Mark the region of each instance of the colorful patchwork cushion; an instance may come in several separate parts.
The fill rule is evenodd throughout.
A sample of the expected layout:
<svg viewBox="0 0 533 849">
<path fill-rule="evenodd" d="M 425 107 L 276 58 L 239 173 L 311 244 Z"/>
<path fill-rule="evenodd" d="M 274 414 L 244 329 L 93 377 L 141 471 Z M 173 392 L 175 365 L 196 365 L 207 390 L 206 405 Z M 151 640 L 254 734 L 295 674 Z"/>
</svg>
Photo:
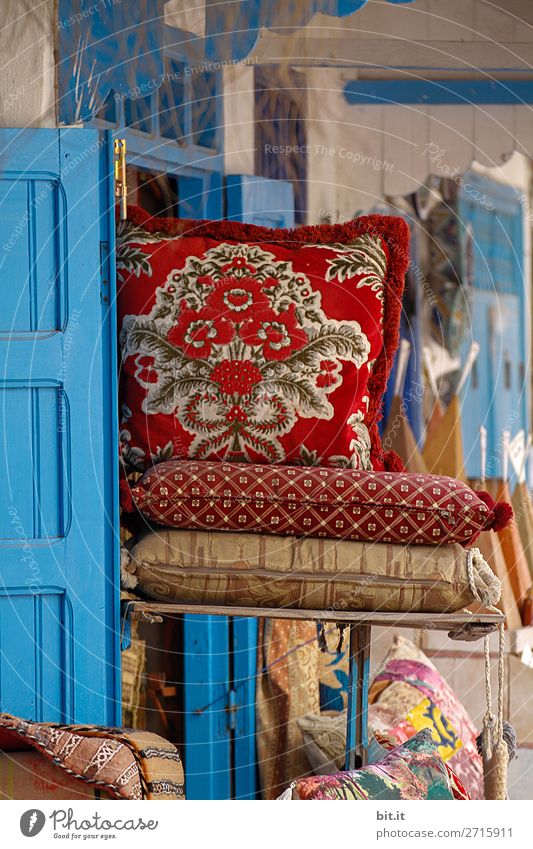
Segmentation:
<svg viewBox="0 0 533 849">
<path fill-rule="evenodd" d="M 476 746 L 477 732 L 468 714 L 453 691 L 424 653 L 409 641 L 398 637 L 373 682 L 370 693 L 372 730 L 379 735 L 397 743 L 407 740 L 424 728 L 430 728 L 433 738 L 437 743 L 440 756 L 450 765 L 473 799 L 482 799 L 484 794 L 482 761 Z"/>
<path fill-rule="evenodd" d="M 247 533 L 225 533 L 196 530 L 168 530 L 161 528 L 144 536 L 132 547 L 128 562 L 124 562 L 125 584 L 156 600 L 260 607 L 313 609 L 433 612 L 454 611 L 471 604 L 479 592 L 490 604 L 499 598 L 500 584 L 476 549 L 464 549 L 459 543 L 442 546 L 411 546 L 264 535 Z"/>
<path fill-rule="evenodd" d="M 153 466 L 131 490 L 132 502 L 149 520 L 168 527 L 248 531 L 263 533 L 419 544 L 470 543 L 481 531 L 493 527 L 500 504 L 489 508 L 486 499 L 493 500 L 484 492 L 481 498 L 465 484 L 452 478 L 404 473 L 368 472 L 348 469 L 308 468 L 281 466 L 263 466 L 215 462 L 169 461 Z M 131 506 L 126 489 L 124 506 Z"/>
<path fill-rule="evenodd" d="M 343 769 L 345 758 L 346 724 L 346 712 L 323 711 L 319 714 L 307 714 L 298 719 L 298 726 L 302 733 L 305 754 L 315 775 L 330 775 Z M 387 752 L 396 748 L 399 744 L 390 735 L 386 737 L 373 731 L 377 705 L 371 705 L 369 709 L 369 727 L 368 764 L 374 764 L 383 761 L 387 756 Z M 452 791 L 455 799 L 460 800 L 470 799 L 470 796 L 457 776 L 446 762 L 445 763 L 452 786 Z M 438 747 L 438 741 L 432 731 L 431 736 Z M 442 752 L 438 748 L 437 753 L 442 757 Z"/>
<path fill-rule="evenodd" d="M 380 762 L 358 770 L 322 776 L 310 776 L 299 779 L 291 785 L 289 798 L 304 800 L 420 800 L 424 799 L 451 800 L 455 799 L 450 775 L 437 751 L 437 747 L 428 731 L 422 731 L 403 745 L 393 750 Z"/>
<path fill-rule="evenodd" d="M 408 261 L 408 227 L 400 217 L 367 216 L 345 224 L 278 230 L 237 223 L 152 219 L 140 209 L 130 209 L 127 222 L 120 225 L 117 239 L 118 309 L 122 361 L 121 384 L 122 406 L 121 437 L 123 456 L 128 465 L 140 470 L 167 458 L 215 459 L 242 462 L 300 463 L 361 468 L 383 468 L 377 425 L 387 378 L 397 345 L 403 283 Z"/>
</svg>

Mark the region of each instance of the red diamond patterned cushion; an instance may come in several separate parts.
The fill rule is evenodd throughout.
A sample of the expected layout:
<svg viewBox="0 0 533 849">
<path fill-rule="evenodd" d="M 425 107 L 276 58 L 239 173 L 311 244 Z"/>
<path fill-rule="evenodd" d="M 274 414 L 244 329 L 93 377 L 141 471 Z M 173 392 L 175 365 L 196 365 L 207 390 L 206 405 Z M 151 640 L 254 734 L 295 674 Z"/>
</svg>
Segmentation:
<svg viewBox="0 0 533 849">
<path fill-rule="evenodd" d="M 150 521 L 173 528 L 239 531 L 398 543 L 436 544 L 458 542 L 466 544 L 494 524 L 498 508 L 486 493 L 476 493 L 460 481 L 440 476 L 311 467 L 270 466 L 218 462 L 168 461 L 156 465 L 146 473 L 130 491 L 123 491 L 123 507 L 136 507 Z"/>
</svg>

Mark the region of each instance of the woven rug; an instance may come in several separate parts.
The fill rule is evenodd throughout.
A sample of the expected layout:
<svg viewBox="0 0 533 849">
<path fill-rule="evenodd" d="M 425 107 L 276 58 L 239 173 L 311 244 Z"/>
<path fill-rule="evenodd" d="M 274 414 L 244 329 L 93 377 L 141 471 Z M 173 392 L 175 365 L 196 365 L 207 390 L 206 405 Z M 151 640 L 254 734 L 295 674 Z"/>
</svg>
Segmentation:
<svg viewBox="0 0 533 849">
<path fill-rule="evenodd" d="M 5 713 L 0 715 L 0 749 L 9 751 L 31 747 L 41 752 L 57 766 L 80 780 L 105 789 L 117 798 L 133 800 L 184 800 L 184 774 L 180 755 L 175 746 L 154 733 L 124 728 L 111 728 L 87 725 L 61 725 L 49 723 L 34 723 Z"/>
</svg>

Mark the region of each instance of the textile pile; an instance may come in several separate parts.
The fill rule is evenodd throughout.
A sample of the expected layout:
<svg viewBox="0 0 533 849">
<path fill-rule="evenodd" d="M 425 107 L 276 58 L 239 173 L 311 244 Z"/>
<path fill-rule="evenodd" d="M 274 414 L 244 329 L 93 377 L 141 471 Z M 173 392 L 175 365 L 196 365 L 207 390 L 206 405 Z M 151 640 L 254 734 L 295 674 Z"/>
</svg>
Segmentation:
<svg viewBox="0 0 533 849">
<path fill-rule="evenodd" d="M 277 230 L 236 223 L 155 219 L 132 207 L 120 227 L 117 246 L 118 308 L 121 363 L 121 505 L 132 531 L 122 563 L 123 586 L 145 598 L 169 602 L 273 608 L 449 612 L 477 603 L 492 607 L 500 598 L 501 584 L 472 542 L 490 530 L 501 532 L 513 511 L 484 491 L 475 492 L 455 475 L 427 474 L 422 457 L 416 469 L 381 443 L 378 430 L 385 388 L 398 343 L 403 286 L 409 260 L 408 227 L 401 218 L 373 215 L 339 225 Z M 315 624 L 273 621 L 261 624 L 258 694 L 258 744 L 265 792 L 272 797 L 289 772 L 300 774 L 298 716 L 321 709 Z M 407 747 L 397 762 L 435 757 L 424 742 L 419 753 Z M 402 419 L 403 445 L 414 448 Z"/>
<path fill-rule="evenodd" d="M 79 725 L 62 725 L 50 723 L 34 723 L 5 713 L 0 715 L 0 751 L 11 752 L 32 748 L 40 752 L 55 765 L 73 777 L 105 791 L 118 799 L 141 800 L 181 800 L 185 798 L 183 768 L 179 752 L 171 743 L 152 733 L 124 728 L 106 728 L 101 726 Z"/>
</svg>

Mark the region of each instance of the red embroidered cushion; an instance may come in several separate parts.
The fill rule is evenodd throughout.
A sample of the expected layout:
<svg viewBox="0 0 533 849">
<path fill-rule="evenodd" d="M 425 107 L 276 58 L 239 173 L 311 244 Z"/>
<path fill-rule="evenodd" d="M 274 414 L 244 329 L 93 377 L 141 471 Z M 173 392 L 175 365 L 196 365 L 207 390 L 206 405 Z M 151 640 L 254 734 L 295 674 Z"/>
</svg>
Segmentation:
<svg viewBox="0 0 533 849">
<path fill-rule="evenodd" d="M 361 468 L 383 467 L 377 425 L 386 381 L 397 344 L 403 282 L 408 260 L 408 227 L 400 217 L 367 216 L 346 224 L 278 230 L 229 222 L 202 222 L 154 219 L 135 207 L 119 227 L 117 243 L 118 307 L 122 359 L 121 388 L 122 403 L 121 438 L 124 460 L 138 470 L 169 458 L 214 459 L 242 462 L 300 463 Z"/>
<path fill-rule="evenodd" d="M 147 472 L 122 500 L 131 509 L 135 505 L 149 521 L 175 528 L 239 531 L 400 543 L 436 544 L 457 542 L 469 543 L 483 530 L 492 527 L 497 512 L 465 484 L 451 478 L 425 475 L 311 467 L 263 466 L 216 462 L 168 461 L 157 465 Z"/>
</svg>

